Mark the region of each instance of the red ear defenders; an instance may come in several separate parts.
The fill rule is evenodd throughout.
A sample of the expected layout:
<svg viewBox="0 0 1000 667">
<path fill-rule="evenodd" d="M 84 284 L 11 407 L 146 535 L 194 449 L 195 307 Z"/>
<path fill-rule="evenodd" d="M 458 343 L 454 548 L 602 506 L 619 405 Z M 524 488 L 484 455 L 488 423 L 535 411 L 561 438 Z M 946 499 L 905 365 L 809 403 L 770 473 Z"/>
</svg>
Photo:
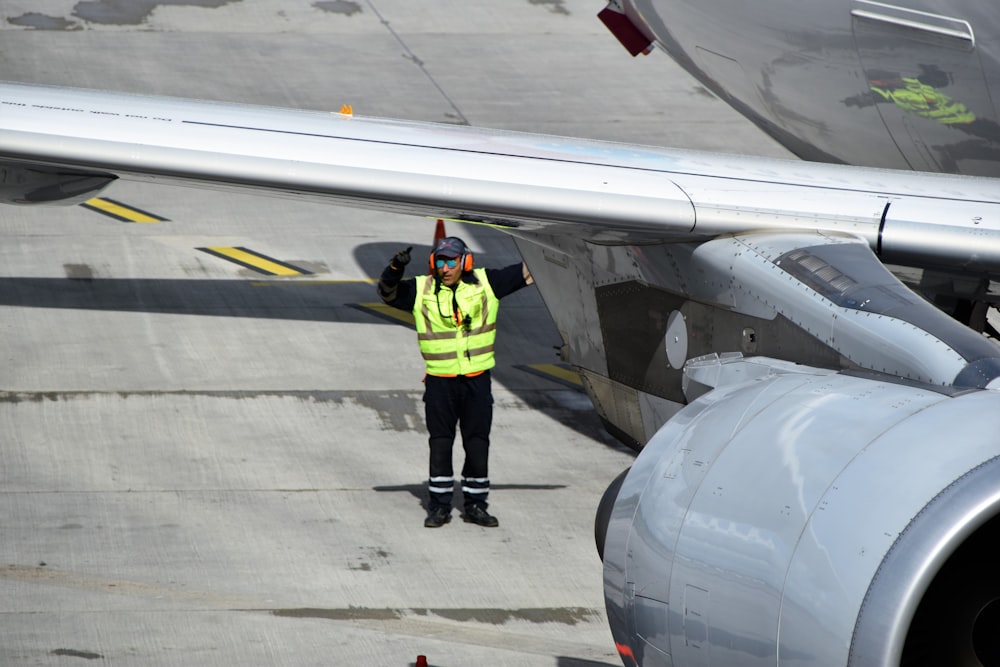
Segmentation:
<svg viewBox="0 0 1000 667">
<path fill-rule="evenodd" d="M 473 270 L 474 261 L 473 254 L 461 240 L 454 237 L 449 237 L 440 241 L 432 251 L 429 256 L 429 264 L 432 272 L 436 270 L 437 252 L 442 246 L 449 247 L 461 246 L 462 251 L 457 258 L 459 265 L 464 273 Z"/>
</svg>

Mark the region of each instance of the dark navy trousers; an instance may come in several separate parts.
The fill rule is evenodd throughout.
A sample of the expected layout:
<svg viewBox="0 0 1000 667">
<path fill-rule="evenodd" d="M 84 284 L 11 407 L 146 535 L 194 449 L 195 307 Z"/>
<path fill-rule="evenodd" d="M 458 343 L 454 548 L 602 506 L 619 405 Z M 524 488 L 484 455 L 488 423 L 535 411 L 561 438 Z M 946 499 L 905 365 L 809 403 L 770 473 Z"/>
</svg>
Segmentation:
<svg viewBox="0 0 1000 667">
<path fill-rule="evenodd" d="M 477 505 L 486 510 L 489 490 L 488 459 L 493 408 L 490 372 L 486 371 L 480 375 L 451 377 L 425 376 L 425 417 L 429 435 L 430 459 L 428 489 L 431 509 L 438 507 L 451 508 L 454 483 L 452 452 L 457 430 L 461 433 L 465 457 L 462 473 L 462 488 L 465 507 Z"/>
</svg>

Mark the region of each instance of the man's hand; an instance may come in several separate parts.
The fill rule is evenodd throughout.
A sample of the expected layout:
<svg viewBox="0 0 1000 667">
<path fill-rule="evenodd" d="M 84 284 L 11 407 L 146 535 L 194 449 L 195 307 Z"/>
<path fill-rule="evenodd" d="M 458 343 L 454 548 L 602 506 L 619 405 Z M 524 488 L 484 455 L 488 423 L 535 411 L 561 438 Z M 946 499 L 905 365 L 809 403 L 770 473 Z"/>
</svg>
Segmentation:
<svg viewBox="0 0 1000 667">
<path fill-rule="evenodd" d="M 412 249 L 412 245 L 406 249 L 396 253 L 391 262 L 391 265 L 399 269 L 404 268 L 411 260 L 410 254 Z"/>
</svg>

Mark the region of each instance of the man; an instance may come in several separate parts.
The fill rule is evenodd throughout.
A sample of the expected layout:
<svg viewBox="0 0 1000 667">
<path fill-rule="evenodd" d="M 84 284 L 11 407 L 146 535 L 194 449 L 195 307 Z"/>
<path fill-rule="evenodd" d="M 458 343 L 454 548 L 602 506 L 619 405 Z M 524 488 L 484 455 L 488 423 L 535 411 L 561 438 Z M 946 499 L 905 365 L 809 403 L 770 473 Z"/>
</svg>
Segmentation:
<svg viewBox="0 0 1000 667">
<path fill-rule="evenodd" d="M 452 451 L 457 425 L 461 431 L 465 458 L 461 481 L 464 504 L 464 521 L 487 527 L 498 527 L 498 519 L 487 512 L 489 487 L 488 468 L 489 437 L 492 419 L 491 369 L 494 365 L 494 346 L 499 300 L 533 282 L 524 264 L 519 263 L 497 270 L 473 268 L 473 254 L 460 238 L 448 237 L 438 241 L 430 255 L 431 274 L 403 280 L 405 266 L 409 263 L 411 247 L 397 253 L 382 274 L 378 287 L 379 296 L 390 306 L 413 312 L 420 347 L 426 366 L 424 401 L 430 451 L 428 491 L 429 497 L 425 527 L 436 528 L 450 522 L 454 481 Z"/>
</svg>

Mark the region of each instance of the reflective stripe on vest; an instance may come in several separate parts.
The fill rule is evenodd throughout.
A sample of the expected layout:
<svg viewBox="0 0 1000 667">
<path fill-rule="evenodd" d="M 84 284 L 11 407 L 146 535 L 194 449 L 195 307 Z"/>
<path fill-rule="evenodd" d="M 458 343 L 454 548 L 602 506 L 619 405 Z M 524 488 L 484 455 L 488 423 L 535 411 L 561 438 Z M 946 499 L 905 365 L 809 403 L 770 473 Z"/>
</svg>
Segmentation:
<svg viewBox="0 0 1000 667">
<path fill-rule="evenodd" d="M 494 351 L 497 315 L 499 302 L 487 280 L 484 269 L 474 269 L 478 283 L 459 282 L 454 291 L 444 285 L 435 293 L 436 279 L 431 276 L 416 276 L 416 297 L 413 310 L 420 349 L 426 365 L 428 374 L 442 376 L 468 375 L 487 371 L 495 365 Z M 461 316 L 457 318 L 453 308 L 456 302 Z"/>
</svg>

